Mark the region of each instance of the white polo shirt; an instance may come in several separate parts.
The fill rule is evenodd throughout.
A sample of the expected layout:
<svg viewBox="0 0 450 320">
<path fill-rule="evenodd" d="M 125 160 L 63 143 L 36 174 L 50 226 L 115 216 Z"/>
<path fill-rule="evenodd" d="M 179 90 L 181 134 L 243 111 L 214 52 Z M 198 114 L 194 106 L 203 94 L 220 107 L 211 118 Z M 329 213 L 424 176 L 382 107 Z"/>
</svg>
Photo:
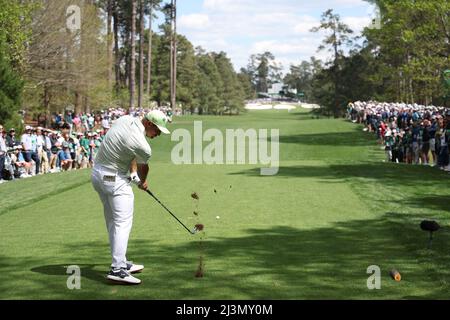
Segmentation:
<svg viewBox="0 0 450 320">
<path fill-rule="evenodd" d="M 122 174 L 126 174 L 130 167 L 132 161 L 135 157 L 139 164 L 145 164 L 150 160 L 151 154 L 151 148 L 147 141 L 145 134 L 145 129 L 140 119 L 127 115 L 117 120 L 105 136 L 101 144 L 95 159 L 96 164 L 115 170 Z"/>
<path fill-rule="evenodd" d="M 30 134 L 23 134 L 21 138 L 21 143 L 23 144 L 24 150 L 25 151 L 32 151 L 33 144 L 32 137 Z"/>
</svg>

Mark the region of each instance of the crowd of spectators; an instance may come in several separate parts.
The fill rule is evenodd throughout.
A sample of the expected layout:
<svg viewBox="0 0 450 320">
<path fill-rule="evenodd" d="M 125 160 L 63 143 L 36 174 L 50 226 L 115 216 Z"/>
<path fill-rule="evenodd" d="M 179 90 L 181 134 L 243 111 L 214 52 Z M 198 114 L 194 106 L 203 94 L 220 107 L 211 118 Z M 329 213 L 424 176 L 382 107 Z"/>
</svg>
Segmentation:
<svg viewBox="0 0 450 320">
<path fill-rule="evenodd" d="M 124 115 L 128 114 L 138 117 L 142 117 L 151 109 L 135 109 L 127 110 L 120 108 L 111 108 L 95 113 L 81 113 L 77 114 L 71 111 L 67 111 L 63 114 L 53 114 L 48 128 L 40 126 L 36 127 L 26 125 L 22 134 L 18 134 L 14 128 L 5 128 L 0 123 L 0 183 L 11 180 L 31 177 L 37 175 L 63 171 L 83 169 L 93 167 L 96 154 L 105 135 L 117 119 Z M 172 111 L 168 108 L 158 108 L 167 114 L 168 122 L 172 122 Z"/>
<path fill-rule="evenodd" d="M 364 124 L 364 131 L 373 132 L 386 152 L 386 160 L 398 163 L 418 164 L 436 166 L 445 171 L 450 171 L 449 158 L 450 116 L 450 109 L 433 106 L 425 106 L 416 104 L 394 103 L 379 102 L 373 101 L 366 102 L 357 101 L 348 104 L 347 113 L 347 118 L 355 123 Z"/>
</svg>

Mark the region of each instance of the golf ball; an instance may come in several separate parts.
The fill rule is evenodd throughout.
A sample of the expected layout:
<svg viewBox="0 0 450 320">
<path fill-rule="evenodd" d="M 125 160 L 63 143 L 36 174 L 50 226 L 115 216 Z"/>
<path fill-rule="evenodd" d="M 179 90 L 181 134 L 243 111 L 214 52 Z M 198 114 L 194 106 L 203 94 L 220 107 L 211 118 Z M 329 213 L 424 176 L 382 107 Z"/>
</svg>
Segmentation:
<svg viewBox="0 0 450 320">
<path fill-rule="evenodd" d="M 220 219 L 220 216 L 216 216 L 216 219 Z"/>
</svg>

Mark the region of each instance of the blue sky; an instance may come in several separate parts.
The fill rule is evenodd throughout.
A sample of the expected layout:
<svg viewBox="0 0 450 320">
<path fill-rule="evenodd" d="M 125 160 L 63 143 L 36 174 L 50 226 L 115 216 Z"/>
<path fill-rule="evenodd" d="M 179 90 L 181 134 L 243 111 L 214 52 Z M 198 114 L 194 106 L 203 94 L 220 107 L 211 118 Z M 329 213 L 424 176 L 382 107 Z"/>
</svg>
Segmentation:
<svg viewBox="0 0 450 320">
<path fill-rule="evenodd" d="M 184 35 L 196 46 L 201 46 L 208 51 L 225 51 L 232 61 L 236 70 L 247 65 L 249 56 L 266 51 L 271 51 L 275 56 L 278 62 L 287 70 L 290 64 L 297 64 L 304 60 L 308 60 L 312 55 L 325 61 L 330 55 L 326 52 L 317 52 L 317 48 L 323 38 L 324 34 L 315 34 L 308 31 L 313 27 L 319 25 L 321 14 L 331 7 L 357 34 L 369 24 L 374 12 L 374 7 L 363 0 L 262 0 L 178 0 L 178 32 Z"/>
</svg>

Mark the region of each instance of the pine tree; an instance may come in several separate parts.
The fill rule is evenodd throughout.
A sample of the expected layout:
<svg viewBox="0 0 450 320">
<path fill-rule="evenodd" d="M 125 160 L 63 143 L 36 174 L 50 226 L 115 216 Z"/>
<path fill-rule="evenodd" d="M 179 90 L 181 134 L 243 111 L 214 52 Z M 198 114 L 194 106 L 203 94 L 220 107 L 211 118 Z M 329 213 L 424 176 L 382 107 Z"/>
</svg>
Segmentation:
<svg viewBox="0 0 450 320">
<path fill-rule="evenodd" d="M 4 52 L 0 51 L 0 123 L 8 127 L 19 127 L 20 121 L 19 121 L 17 112 L 21 105 L 21 99 L 23 87 L 23 82 L 13 69 L 10 64 L 5 58 Z"/>
</svg>

